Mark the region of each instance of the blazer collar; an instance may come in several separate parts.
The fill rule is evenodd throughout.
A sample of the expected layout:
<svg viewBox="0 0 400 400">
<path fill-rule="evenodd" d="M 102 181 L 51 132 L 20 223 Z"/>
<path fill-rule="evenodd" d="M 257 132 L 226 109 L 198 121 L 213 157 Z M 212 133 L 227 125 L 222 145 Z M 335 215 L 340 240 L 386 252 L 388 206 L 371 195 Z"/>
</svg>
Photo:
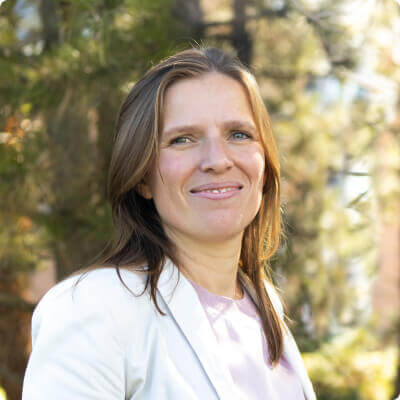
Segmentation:
<svg viewBox="0 0 400 400">
<path fill-rule="evenodd" d="M 204 310 L 193 287 L 187 279 L 180 273 L 178 283 L 178 270 L 169 258 L 167 258 L 158 283 L 158 290 L 174 318 L 196 354 L 205 372 L 216 392 L 219 399 L 224 400 L 230 400 L 238 398 L 232 378 L 227 367 L 223 362 L 223 357 L 219 354 L 220 348 L 218 345 L 217 340 L 210 326 Z"/>
<path fill-rule="evenodd" d="M 204 310 L 193 287 L 183 274 L 179 274 L 178 282 L 178 269 L 167 256 L 158 283 L 158 290 L 175 320 L 195 352 L 220 400 L 230 400 L 238 397 L 234 390 L 235 386 L 227 366 L 222 362 L 223 357 L 220 353 L 219 347 Z M 283 310 L 278 296 L 270 283 L 266 283 L 267 292 L 275 309 L 280 317 L 287 332 L 284 333 L 284 356 L 301 380 L 306 400 L 315 400 L 316 397 L 297 346 L 283 319 Z M 247 292 L 254 302 L 258 304 L 254 287 L 248 277 L 239 269 L 239 279 Z"/>
</svg>

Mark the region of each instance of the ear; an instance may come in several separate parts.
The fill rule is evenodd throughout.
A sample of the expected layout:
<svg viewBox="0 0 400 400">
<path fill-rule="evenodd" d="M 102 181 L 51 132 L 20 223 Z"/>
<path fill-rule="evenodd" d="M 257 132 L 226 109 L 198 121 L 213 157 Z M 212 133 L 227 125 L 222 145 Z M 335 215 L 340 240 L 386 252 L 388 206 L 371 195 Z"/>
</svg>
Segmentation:
<svg viewBox="0 0 400 400">
<path fill-rule="evenodd" d="M 143 197 L 149 200 L 152 198 L 152 194 L 150 188 L 147 183 L 143 180 L 139 182 L 136 187 L 136 191 Z"/>
</svg>

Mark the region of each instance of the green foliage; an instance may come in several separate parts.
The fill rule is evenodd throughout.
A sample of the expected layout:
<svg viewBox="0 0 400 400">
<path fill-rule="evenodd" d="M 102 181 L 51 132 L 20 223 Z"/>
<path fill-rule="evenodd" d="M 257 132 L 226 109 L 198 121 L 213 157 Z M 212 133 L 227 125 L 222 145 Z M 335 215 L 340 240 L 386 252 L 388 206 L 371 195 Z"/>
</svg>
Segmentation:
<svg viewBox="0 0 400 400">
<path fill-rule="evenodd" d="M 6 14 L 0 14 L 1 49 L 4 55 L 0 62 L 9 79 L 0 81 L 0 123 L 3 127 L 0 163 L 0 170 L 3 178 L 0 187 L 3 209 L 16 211 L 13 218 L 27 217 L 32 221 L 38 247 L 33 252 L 59 248 L 55 253 L 67 252 L 72 258 L 61 277 L 91 258 L 108 236 L 111 228 L 110 211 L 104 201 L 106 172 L 115 118 L 126 87 L 154 61 L 165 56 L 187 31 L 186 27 L 174 21 L 171 9 L 174 2 L 159 0 L 150 2 L 135 0 L 103 2 L 93 0 L 57 4 L 55 14 L 40 14 L 36 5 L 30 6 L 31 20 L 37 23 L 26 24 L 27 18 L 20 15 L 15 8 L 9 7 Z M 57 26 L 59 39 L 47 44 L 44 32 L 54 22 Z M 27 270 L 5 253 L 0 251 L 0 256 L 17 270 Z M 75 249 L 67 250 L 62 242 L 68 242 Z M 18 38 L 22 33 L 28 38 L 23 42 Z M 14 248 L 9 243 L 1 247 L 9 249 Z M 19 8 L 28 6 L 21 0 Z M 24 252 L 17 246 L 15 254 Z"/>
<path fill-rule="evenodd" d="M 282 2 L 282 13 L 270 2 L 257 0 L 248 4 L 249 17 L 246 27 L 253 42 L 253 67 L 271 116 L 280 151 L 282 171 L 282 194 L 286 239 L 272 263 L 278 285 L 283 288 L 289 316 L 299 323 L 292 328 L 301 350 L 316 352 L 306 356 L 321 399 L 385 399 L 392 375 L 384 365 L 393 365 L 392 352 L 378 351 L 379 343 L 371 346 L 361 332 L 344 342 L 334 340 L 344 328 L 363 325 L 368 316 L 369 284 L 377 269 L 377 203 L 386 221 L 392 221 L 398 213 L 400 149 L 397 138 L 383 156 L 377 149 L 383 131 L 398 132 L 398 127 L 389 116 L 399 112 L 389 90 L 377 98 L 381 84 L 396 88 L 400 78 L 395 52 L 380 39 L 396 31 L 399 18 L 399 9 L 395 1 L 379 1 L 374 10 L 344 11 L 353 1 Z M 111 229 L 111 212 L 105 200 L 105 184 L 116 114 L 126 92 L 151 64 L 192 42 L 193 28 L 174 15 L 175 0 L 86 0 L 54 2 L 55 13 L 39 13 L 38 2 L 8 0 L 0 7 L 0 69 L 4 78 L 0 82 L 0 219 L 3 228 L 0 234 L 0 273 L 7 291 L 21 274 L 34 271 L 51 262 L 56 264 L 59 279 L 89 261 L 109 237 Z M 230 36 L 231 1 L 200 2 L 211 22 L 221 17 L 223 21 L 201 31 L 206 42 L 233 52 Z M 365 80 L 358 73 L 367 69 L 372 78 Z M 56 35 L 48 35 L 55 23 Z M 385 169 L 385 180 L 379 172 L 383 165 Z M 29 15 L 21 13 L 20 9 L 31 10 Z"/>
<path fill-rule="evenodd" d="M 0 335 L 13 351 L 18 343 L 27 343 L 29 328 L 24 311 L 9 312 L 13 304 L 19 307 L 18 297 L 23 291 L 31 272 L 56 264 L 57 280 L 88 263 L 104 244 L 111 231 L 111 212 L 105 201 L 105 184 L 116 115 L 126 89 L 151 63 L 167 55 L 188 31 L 182 24 L 175 23 L 171 12 L 172 2 L 163 0 L 145 1 L 92 1 L 54 2 L 54 13 L 51 6 L 39 14 L 39 3 L 7 0 L 0 8 L 0 67 L 2 74 L 0 82 L 0 219 L 2 226 L 0 234 L 0 291 L 3 299 L 1 303 Z M 8 349 L 0 347 L 0 384 L 4 385 L 11 400 L 20 398 L 20 382 L 25 366 L 27 355 L 22 345 L 20 351 L 10 357 Z M 8 327 L 20 327 L 16 333 Z"/>
<path fill-rule="evenodd" d="M 379 345 L 368 327 L 352 329 L 323 345 L 318 352 L 304 354 L 304 360 L 317 394 L 318 400 L 389 400 L 393 391 L 392 384 L 395 374 L 397 351 L 396 347 L 389 347 L 384 350 L 374 350 Z"/>
</svg>

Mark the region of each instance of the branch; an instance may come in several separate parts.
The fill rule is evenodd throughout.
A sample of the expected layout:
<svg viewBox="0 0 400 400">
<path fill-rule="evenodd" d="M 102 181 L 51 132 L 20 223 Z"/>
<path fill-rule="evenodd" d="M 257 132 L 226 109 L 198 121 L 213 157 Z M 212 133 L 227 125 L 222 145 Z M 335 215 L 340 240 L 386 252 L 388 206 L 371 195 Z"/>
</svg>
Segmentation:
<svg viewBox="0 0 400 400">
<path fill-rule="evenodd" d="M 273 67 L 269 66 L 262 69 L 255 69 L 256 76 L 260 76 L 272 78 L 276 80 L 291 80 L 303 77 L 311 78 L 312 77 L 316 77 L 318 76 L 307 71 L 303 72 L 292 69 L 288 69 L 277 67 Z"/>
<path fill-rule="evenodd" d="M 256 20 L 264 18 L 286 18 L 290 11 L 295 11 L 306 18 L 307 22 L 314 28 L 315 32 L 321 40 L 321 43 L 330 61 L 332 67 L 351 67 L 353 62 L 351 56 L 338 56 L 333 54 L 328 41 L 323 37 L 323 33 L 321 31 L 321 27 L 325 24 L 329 24 L 329 30 L 340 32 L 340 29 L 336 29 L 327 21 L 324 19 L 343 14 L 341 11 L 327 10 L 311 14 L 295 0 L 293 0 L 291 6 L 286 5 L 281 9 L 277 10 L 273 10 L 266 8 L 261 9 L 257 14 L 246 16 L 243 20 L 243 25 L 252 20 Z M 234 17 L 232 19 L 225 21 L 206 22 L 202 24 L 203 29 L 218 27 L 234 27 L 236 21 Z M 208 35 L 208 38 L 212 38 L 218 40 L 232 40 L 232 34 L 217 34 Z M 289 78 L 293 79 L 295 77 L 291 76 Z M 277 79 L 285 79 L 280 77 Z"/>
<path fill-rule="evenodd" d="M 339 170 L 335 172 L 342 174 L 342 175 L 353 176 L 369 176 L 372 174 L 365 172 L 361 172 L 345 170 Z"/>
<path fill-rule="evenodd" d="M 306 10 L 303 6 L 301 6 L 297 0 L 291 0 L 294 5 L 294 9 L 296 9 L 300 14 L 304 15 L 309 23 L 313 24 L 319 24 L 321 25 L 323 21 L 321 20 L 324 18 L 336 17 L 344 13 L 340 11 L 327 10 L 321 11 L 317 13 L 312 14 Z"/>
<path fill-rule="evenodd" d="M 363 197 L 369 193 L 369 190 L 367 190 L 358 195 L 347 203 L 345 207 L 346 208 L 350 208 L 352 207 L 361 201 Z"/>
<path fill-rule="evenodd" d="M 245 18 L 245 22 L 252 20 L 257 20 L 265 17 L 276 18 L 281 18 L 286 17 L 290 7 L 286 6 L 285 7 L 277 11 L 272 10 L 268 9 L 263 9 L 258 13 L 254 15 L 246 16 Z M 205 28 L 221 26 L 233 26 L 235 22 L 235 18 L 225 21 L 218 21 L 203 23 L 203 27 Z"/>
</svg>

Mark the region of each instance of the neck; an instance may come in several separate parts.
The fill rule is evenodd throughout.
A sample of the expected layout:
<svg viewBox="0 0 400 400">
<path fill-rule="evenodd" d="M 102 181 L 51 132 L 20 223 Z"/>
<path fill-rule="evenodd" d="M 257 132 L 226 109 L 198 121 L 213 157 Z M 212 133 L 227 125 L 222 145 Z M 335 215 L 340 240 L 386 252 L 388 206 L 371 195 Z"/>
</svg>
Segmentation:
<svg viewBox="0 0 400 400">
<path fill-rule="evenodd" d="M 203 243 L 189 237 L 183 237 L 174 233 L 173 238 L 171 234 L 168 234 L 177 247 L 178 253 L 178 257 L 181 267 L 181 273 L 188 278 L 214 294 L 235 299 L 242 298 L 243 294 L 240 288 L 237 277 L 241 246 L 242 235 L 237 236 L 223 242 L 213 243 Z"/>
</svg>

